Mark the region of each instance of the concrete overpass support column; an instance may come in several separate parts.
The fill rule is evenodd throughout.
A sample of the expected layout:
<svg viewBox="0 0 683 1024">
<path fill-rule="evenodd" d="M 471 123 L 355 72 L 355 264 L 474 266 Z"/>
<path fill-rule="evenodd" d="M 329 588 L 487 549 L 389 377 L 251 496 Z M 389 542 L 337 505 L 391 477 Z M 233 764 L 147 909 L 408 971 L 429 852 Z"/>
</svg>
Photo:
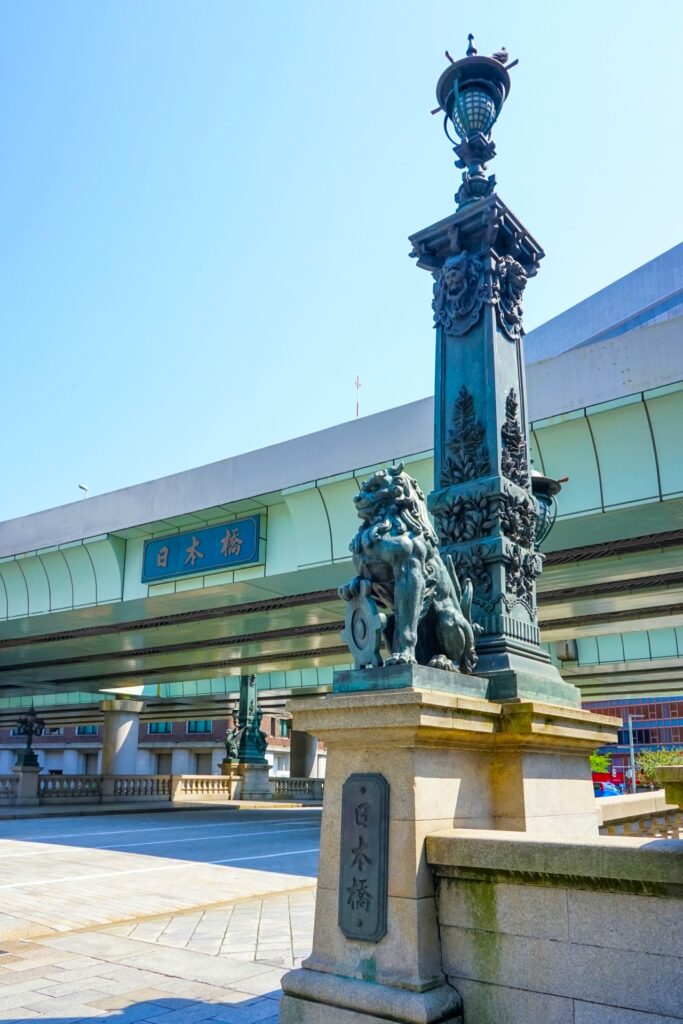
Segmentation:
<svg viewBox="0 0 683 1024">
<path fill-rule="evenodd" d="M 292 730 L 290 738 L 290 778 L 309 778 L 313 776 L 316 764 L 317 746 L 317 738 L 306 732 L 297 730 Z"/>
<path fill-rule="evenodd" d="M 110 700 L 102 702 L 101 706 L 104 717 L 101 775 L 125 775 L 136 774 L 137 763 L 139 716 L 144 707 L 144 702 L 135 700 Z"/>
</svg>

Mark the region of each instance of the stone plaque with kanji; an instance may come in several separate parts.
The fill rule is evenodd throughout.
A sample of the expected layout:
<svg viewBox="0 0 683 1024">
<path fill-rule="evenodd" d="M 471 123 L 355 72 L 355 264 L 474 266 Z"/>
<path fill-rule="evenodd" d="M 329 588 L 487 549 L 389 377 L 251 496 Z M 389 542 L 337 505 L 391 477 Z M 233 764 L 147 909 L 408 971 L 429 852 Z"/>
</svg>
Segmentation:
<svg viewBox="0 0 683 1024">
<path fill-rule="evenodd" d="M 342 788 L 342 798 L 338 925 L 347 938 L 376 943 L 387 933 L 388 832 L 389 816 L 389 785 L 384 777 L 377 773 L 358 773 L 350 775 Z"/>
</svg>

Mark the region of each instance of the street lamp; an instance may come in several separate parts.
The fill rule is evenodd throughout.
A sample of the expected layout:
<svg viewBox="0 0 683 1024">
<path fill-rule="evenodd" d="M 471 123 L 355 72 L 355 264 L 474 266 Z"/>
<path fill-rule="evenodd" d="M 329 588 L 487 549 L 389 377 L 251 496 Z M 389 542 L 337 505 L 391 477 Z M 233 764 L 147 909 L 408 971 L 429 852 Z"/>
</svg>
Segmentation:
<svg viewBox="0 0 683 1024">
<path fill-rule="evenodd" d="M 568 481 L 567 477 L 560 480 L 545 476 L 533 468 L 530 473 L 532 493 L 536 503 L 537 514 L 535 532 L 535 545 L 538 549 L 542 542 L 547 538 L 555 523 L 558 512 L 557 495 L 560 491 L 562 483 Z"/>
<path fill-rule="evenodd" d="M 636 793 L 636 780 L 635 757 L 634 743 L 633 726 L 633 721 L 643 719 L 645 715 L 633 715 L 628 713 L 629 754 L 631 777 L 631 792 Z"/>
<path fill-rule="evenodd" d="M 441 76 L 437 84 L 436 94 L 439 105 L 434 112 L 444 111 L 444 131 L 453 144 L 457 158 L 455 166 L 464 169 L 462 184 L 456 195 L 456 201 L 459 209 L 491 194 L 495 186 L 495 176 L 485 177 L 486 162 L 495 156 L 495 146 L 490 137 L 491 130 L 500 113 L 510 89 L 510 79 L 507 66 L 508 54 L 504 49 L 490 57 L 478 55 L 470 33 L 466 57 L 454 62 L 447 53 L 451 63 Z M 449 132 L 449 122 L 460 141 L 456 142 Z"/>
<path fill-rule="evenodd" d="M 89 489 L 87 485 L 82 484 L 78 484 L 79 489 L 81 489 L 84 493 L 84 499 L 86 499 L 87 498 Z"/>
</svg>

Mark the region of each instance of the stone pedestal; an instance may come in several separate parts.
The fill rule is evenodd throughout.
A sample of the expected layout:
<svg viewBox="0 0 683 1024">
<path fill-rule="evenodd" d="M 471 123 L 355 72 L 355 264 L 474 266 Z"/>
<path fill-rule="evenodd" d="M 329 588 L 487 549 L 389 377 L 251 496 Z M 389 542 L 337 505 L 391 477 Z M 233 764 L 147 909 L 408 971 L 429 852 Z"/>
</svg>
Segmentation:
<svg viewBox="0 0 683 1024">
<path fill-rule="evenodd" d="M 136 773 L 137 762 L 139 715 L 144 707 L 144 702 L 136 700 L 108 700 L 101 703 L 104 718 L 101 775 L 130 775 Z"/>
<path fill-rule="evenodd" d="M 264 801 L 272 799 L 272 789 L 269 779 L 270 767 L 268 763 L 262 764 L 247 764 L 239 764 L 238 773 L 240 777 L 239 792 L 239 799 L 244 800 Z"/>
<path fill-rule="evenodd" d="M 230 776 L 238 774 L 239 762 L 236 760 L 225 758 L 220 763 L 221 776 Z"/>
<path fill-rule="evenodd" d="M 618 721 L 571 708 L 524 701 L 503 704 L 455 691 L 462 676 L 437 671 L 441 690 L 427 688 L 436 670 L 415 666 L 363 672 L 381 686 L 386 681 L 392 688 L 298 700 L 292 707 L 297 727 L 322 738 L 328 749 L 313 952 L 302 968 L 284 976 L 281 1024 L 354 1024 L 388 1020 L 424 1024 L 461 1021 L 460 999 L 443 974 L 432 875 L 425 859 L 425 836 L 449 828 L 507 829 L 597 836 L 598 831 L 588 754 L 598 746 L 614 739 Z M 346 938 L 338 924 L 341 839 L 341 799 L 344 782 L 354 773 L 379 773 L 389 784 L 389 821 L 386 934 L 375 943 Z M 488 681 L 468 676 L 466 687 L 484 692 Z M 402 689 L 395 675 L 403 670 L 405 683 Z"/>
<path fill-rule="evenodd" d="M 16 764 L 13 770 L 18 777 L 18 781 L 16 795 L 16 801 L 17 805 L 36 805 L 39 803 L 38 792 L 38 777 L 40 773 L 40 768 L 37 764 L 33 765 L 24 765 Z"/>
<path fill-rule="evenodd" d="M 18 751 L 14 767 L 19 768 L 39 768 L 39 761 L 36 753 L 31 747 Z"/>
<path fill-rule="evenodd" d="M 290 766 L 289 773 L 291 778 L 312 778 L 315 768 L 317 749 L 317 738 L 300 730 L 292 730 L 290 737 Z"/>
</svg>

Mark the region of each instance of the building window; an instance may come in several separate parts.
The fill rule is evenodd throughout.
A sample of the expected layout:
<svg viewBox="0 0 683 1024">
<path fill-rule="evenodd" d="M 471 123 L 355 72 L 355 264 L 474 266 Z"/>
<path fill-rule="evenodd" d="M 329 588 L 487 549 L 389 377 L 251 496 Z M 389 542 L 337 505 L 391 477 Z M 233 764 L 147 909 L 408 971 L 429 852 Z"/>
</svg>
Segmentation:
<svg viewBox="0 0 683 1024">
<path fill-rule="evenodd" d="M 291 730 L 291 721 L 286 719 L 280 719 L 279 724 L 279 733 L 280 737 L 286 738 L 290 736 Z"/>
<path fill-rule="evenodd" d="M 172 731 L 172 722 L 160 721 L 158 722 L 149 722 L 147 725 L 147 732 L 149 735 L 162 734 L 170 734 Z"/>
<path fill-rule="evenodd" d="M 85 725 L 80 725 L 76 726 L 76 736 L 88 736 L 97 735 L 99 731 L 99 726 L 95 724 L 89 724 Z"/>
<path fill-rule="evenodd" d="M 45 727 L 42 732 L 42 736 L 59 736 L 63 735 L 63 727 Z"/>
<path fill-rule="evenodd" d="M 270 735 L 275 737 L 276 733 L 276 720 L 273 716 L 270 719 Z"/>
<path fill-rule="evenodd" d="M 211 733 L 212 729 L 212 720 L 192 720 L 187 722 L 187 732 L 191 734 L 204 733 Z"/>
</svg>

